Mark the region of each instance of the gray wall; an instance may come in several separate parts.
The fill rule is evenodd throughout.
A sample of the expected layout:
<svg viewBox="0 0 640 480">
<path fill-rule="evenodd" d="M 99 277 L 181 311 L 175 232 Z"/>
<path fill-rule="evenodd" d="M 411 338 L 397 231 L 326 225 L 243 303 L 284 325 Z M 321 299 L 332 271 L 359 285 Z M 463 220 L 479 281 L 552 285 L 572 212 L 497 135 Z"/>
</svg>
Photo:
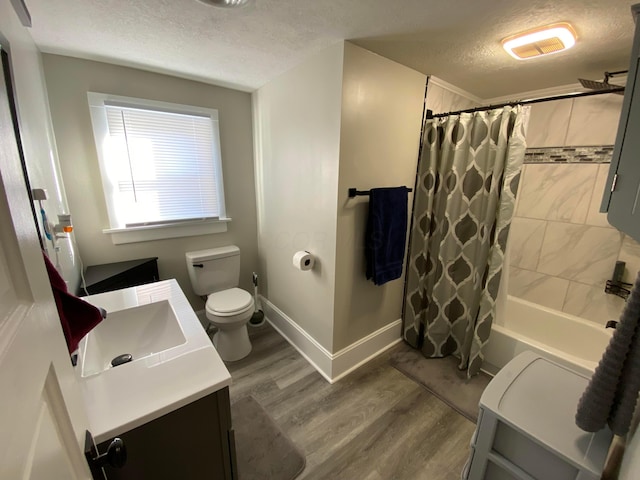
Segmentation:
<svg viewBox="0 0 640 480">
<path fill-rule="evenodd" d="M 85 266 L 157 255 L 161 279 L 176 278 L 195 309 L 202 309 L 203 303 L 191 290 L 184 256 L 184 252 L 231 244 L 237 244 L 241 250 L 241 287 L 251 290 L 251 272 L 257 268 L 257 241 L 255 195 L 252 143 L 251 95 L 247 93 L 178 78 L 125 67 L 55 55 L 45 54 L 43 58 L 46 83 L 63 178 L 65 183 L 79 250 Z M 109 235 L 101 231 L 109 226 L 87 100 L 87 91 L 104 93 L 213 108 L 219 110 L 222 161 L 227 215 L 232 218 L 226 233 L 116 245 L 112 243 Z"/>
<path fill-rule="evenodd" d="M 365 272 L 364 238 L 368 214 L 368 199 L 364 197 L 348 198 L 348 187 L 362 189 L 405 185 L 412 188 L 415 180 L 425 82 L 425 75 L 347 42 L 345 46 L 343 78 L 338 194 L 335 306 L 333 343 L 335 352 L 400 319 L 404 277 L 380 286 L 366 279 Z M 408 216 L 412 205 L 412 194 L 408 202 Z"/>
<path fill-rule="evenodd" d="M 336 216 L 343 53 L 343 44 L 339 43 L 312 56 L 299 65 L 273 80 L 254 93 L 256 116 L 256 182 L 258 186 L 259 238 L 261 269 L 264 273 L 262 294 L 326 349 L 331 352 L 333 347 L 333 319 L 335 280 Z M 294 268 L 292 262 L 293 253 L 300 250 L 307 250 L 314 254 L 317 262 L 313 270 L 304 272 Z"/>
<path fill-rule="evenodd" d="M 379 287 L 365 279 L 364 238 L 368 206 L 366 198 L 348 199 L 348 187 L 367 189 L 379 186 L 414 185 L 425 80 L 425 75 L 351 44 L 345 42 L 323 50 L 269 83 L 254 93 L 256 136 L 256 177 L 258 204 L 260 262 L 264 278 L 262 294 L 331 354 L 335 353 L 400 319 L 402 302 L 403 278 Z M 471 106 L 475 103 L 439 83 L 430 88 L 430 100 L 436 108 L 450 109 L 456 106 Z M 293 252 L 306 249 L 317 255 L 318 263 L 312 272 L 300 272 L 291 266 Z"/>
</svg>

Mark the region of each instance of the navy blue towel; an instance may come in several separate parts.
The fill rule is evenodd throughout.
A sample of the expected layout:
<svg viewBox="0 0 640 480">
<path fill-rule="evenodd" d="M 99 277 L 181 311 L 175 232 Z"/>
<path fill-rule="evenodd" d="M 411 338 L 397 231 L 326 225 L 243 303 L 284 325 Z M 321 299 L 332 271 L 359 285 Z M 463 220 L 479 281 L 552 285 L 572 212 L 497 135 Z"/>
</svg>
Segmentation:
<svg viewBox="0 0 640 480">
<path fill-rule="evenodd" d="M 365 242 L 366 270 L 367 279 L 372 279 L 375 285 L 381 285 L 387 282 L 401 277 L 402 273 L 406 238 L 408 189 L 404 187 L 400 187 L 371 189 L 370 193 L 369 212 Z"/>
</svg>

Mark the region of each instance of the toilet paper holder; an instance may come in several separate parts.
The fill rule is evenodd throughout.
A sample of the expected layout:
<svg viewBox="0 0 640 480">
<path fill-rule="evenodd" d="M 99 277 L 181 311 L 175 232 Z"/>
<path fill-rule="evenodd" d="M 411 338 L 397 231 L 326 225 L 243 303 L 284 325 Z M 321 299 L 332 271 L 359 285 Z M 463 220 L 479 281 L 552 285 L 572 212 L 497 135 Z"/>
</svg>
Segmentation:
<svg viewBox="0 0 640 480">
<path fill-rule="evenodd" d="M 315 263 L 315 259 L 313 255 L 308 251 L 304 250 L 305 251 L 300 251 L 296 252 L 293 256 L 293 265 L 298 269 L 304 271 L 311 270 Z"/>
</svg>

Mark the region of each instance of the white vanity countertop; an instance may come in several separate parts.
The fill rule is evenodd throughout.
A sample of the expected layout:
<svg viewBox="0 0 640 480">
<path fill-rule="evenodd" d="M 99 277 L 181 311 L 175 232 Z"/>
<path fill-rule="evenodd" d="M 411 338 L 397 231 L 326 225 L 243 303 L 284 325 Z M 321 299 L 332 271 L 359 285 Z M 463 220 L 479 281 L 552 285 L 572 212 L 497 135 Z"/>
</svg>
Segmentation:
<svg viewBox="0 0 640 480">
<path fill-rule="evenodd" d="M 155 419 L 231 384 L 231 376 L 175 279 L 84 297 L 87 302 L 111 312 L 168 299 L 175 312 L 187 341 L 151 358 L 118 366 L 96 375 L 85 377 L 77 376 L 83 393 L 92 433 L 97 444 Z"/>
</svg>

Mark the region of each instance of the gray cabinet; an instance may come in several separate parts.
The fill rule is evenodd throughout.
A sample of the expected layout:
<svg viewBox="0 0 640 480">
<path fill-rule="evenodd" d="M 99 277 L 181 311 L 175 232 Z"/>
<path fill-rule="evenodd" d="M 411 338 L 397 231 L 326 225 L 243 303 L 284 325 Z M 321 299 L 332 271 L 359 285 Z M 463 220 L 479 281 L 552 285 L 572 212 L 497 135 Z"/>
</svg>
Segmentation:
<svg viewBox="0 0 640 480">
<path fill-rule="evenodd" d="M 182 479 L 187 480 L 193 479 L 230 480 L 237 479 L 234 433 L 232 428 L 228 386 L 218 391 L 118 436 L 123 439 L 127 450 L 127 462 L 122 468 L 104 467 L 104 471 L 108 480 Z M 98 445 L 98 451 L 105 453 L 111 441 Z"/>
<path fill-rule="evenodd" d="M 636 20 L 640 10 L 640 4 L 636 4 L 631 8 L 636 21 L 636 29 L 622 111 L 617 136 L 608 178 L 600 211 L 608 212 L 607 218 L 610 224 L 640 242 L 640 77 L 639 65 L 640 61 L 640 23 Z"/>
<path fill-rule="evenodd" d="M 480 401 L 477 427 L 470 446 L 470 457 L 462 478 L 466 480 L 533 480 L 537 479 L 570 480 L 599 480 L 604 466 L 612 436 L 611 431 L 607 428 L 595 433 L 587 433 L 577 427 L 574 419 L 578 402 L 588 383 L 588 378 L 528 351 L 517 356 L 501 369 L 484 391 Z"/>
</svg>

